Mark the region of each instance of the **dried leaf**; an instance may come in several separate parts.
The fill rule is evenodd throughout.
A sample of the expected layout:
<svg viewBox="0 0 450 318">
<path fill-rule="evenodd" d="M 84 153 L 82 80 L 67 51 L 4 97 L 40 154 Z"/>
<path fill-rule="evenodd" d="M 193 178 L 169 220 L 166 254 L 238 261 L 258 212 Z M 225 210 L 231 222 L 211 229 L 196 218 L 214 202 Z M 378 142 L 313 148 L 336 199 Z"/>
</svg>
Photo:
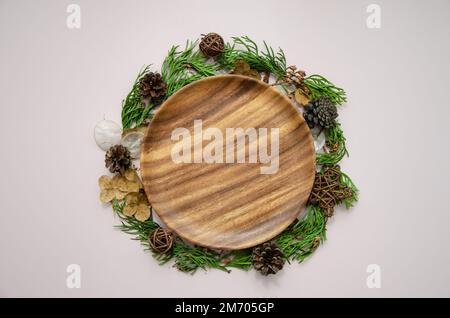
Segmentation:
<svg viewBox="0 0 450 318">
<path fill-rule="evenodd" d="M 261 76 L 259 72 L 257 70 L 251 69 L 253 70 L 250 70 L 243 75 L 245 75 L 256 79 L 261 80 Z"/>
<path fill-rule="evenodd" d="M 302 91 L 301 89 L 297 89 L 295 92 L 295 100 L 300 104 L 304 106 L 308 104 L 310 101 L 310 100 L 307 94 Z"/>
<path fill-rule="evenodd" d="M 245 60 L 241 59 L 237 60 L 236 59 L 235 64 L 234 73 L 237 74 L 243 75 L 247 72 L 250 71 L 250 66 Z"/>
<path fill-rule="evenodd" d="M 150 204 L 147 197 L 145 193 L 141 192 L 140 192 L 138 196 L 138 200 L 140 204 L 145 204 L 149 206 Z"/>
<path fill-rule="evenodd" d="M 122 133 L 122 138 L 129 134 L 134 133 L 140 133 L 145 135 L 148 129 L 148 125 L 144 125 L 136 128 L 131 128 L 125 129 Z"/>
</svg>

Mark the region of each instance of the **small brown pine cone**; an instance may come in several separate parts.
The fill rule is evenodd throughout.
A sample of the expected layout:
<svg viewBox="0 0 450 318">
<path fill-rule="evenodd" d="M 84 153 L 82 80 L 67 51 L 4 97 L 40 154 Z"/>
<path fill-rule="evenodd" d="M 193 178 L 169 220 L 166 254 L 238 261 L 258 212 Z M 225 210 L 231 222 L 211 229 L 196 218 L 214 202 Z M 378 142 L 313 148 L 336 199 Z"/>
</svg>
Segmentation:
<svg viewBox="0 0 450 318">
<path fill-rule="evenodd" d="M 267 242 L 254 248 L 252 256 L 253 267 L 257 270 L 263 275 L 266 276 L 270 274 L 275 274 L 283 268 L 285 262 L 284 255 L 276 243 L 271 242 Z"/>
<path fill-rule="evenodd" d="M 124 174 L 126 170 L 130 167 L 132 163 L 131 159 L 131 155 L 128 149 L 121 145 L 115 145 L 108 150 L 105 155 L 105 164 L 106 168 L 108 168 L 111 173 L 118 173 L 122 175 Z"/>
</svg>

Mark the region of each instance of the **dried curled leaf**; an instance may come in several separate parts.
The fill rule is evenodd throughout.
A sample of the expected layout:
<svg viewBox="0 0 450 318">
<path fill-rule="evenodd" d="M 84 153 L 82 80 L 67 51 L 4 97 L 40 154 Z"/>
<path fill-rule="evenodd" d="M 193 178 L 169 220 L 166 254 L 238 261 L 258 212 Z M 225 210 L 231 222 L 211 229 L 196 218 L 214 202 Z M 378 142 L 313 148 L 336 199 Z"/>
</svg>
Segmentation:
<svg viewBox="0 0 450 318">
<path fill-rule="evenodd" d="M 235 65 L 235 66 L 234 70 L 235 74 L 243 74 L 247 72 L 251 69 L 249 64 L 244 60 L 242 59 L 238 59 L 240 60 L 236 60 Z"/>
<path fill-rule="evenodd" d="M 308 104 L 310 101 L 310 100 L 309 96 L 300 88 L 295 91 L 295 100 L 300 104 L 304 106 Z"/>
<path fill-rule="evenodd" d="M 244 75 L 260 80 L 261 80 L 261 76 L 259 72 L 256 70 L 253 69 L 249 71 L 245 74 Z"/>
<path fill-rule="evenodd" d="M 252 70 L 250 66 L 245 60 L 241 59 L 238 59 L 240 60 L 236 60 L 234 70 L 230 73 L 235 74 L 242 75 L 254 78 L 259 80 L 261 79 L 261 75 L 260 74 L 257 70 L 253 69 Z"/>
</svg>

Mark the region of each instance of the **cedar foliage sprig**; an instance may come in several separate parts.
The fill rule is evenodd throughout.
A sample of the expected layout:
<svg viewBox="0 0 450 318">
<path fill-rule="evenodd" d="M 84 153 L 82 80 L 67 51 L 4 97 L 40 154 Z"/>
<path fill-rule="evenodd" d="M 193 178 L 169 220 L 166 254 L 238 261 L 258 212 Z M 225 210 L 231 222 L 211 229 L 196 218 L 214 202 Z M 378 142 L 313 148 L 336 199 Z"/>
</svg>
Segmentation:
<svg viewBox="0 0 450 318">
<path fill-rule="evenodd" d="M 219 254 L 210 250 L 204 248 L 198 247 L 193 247 L 188 245 L 179 239 L 173 247 L 173 252 L 175 259 L 175 266 L 181 271 L 189 273 L 194 273 L 200 268 L 205 270 L 208 268 L 212 268 L 219 269 L 224 271 L 229 272 L 227 268 L 223 265 Z"/>
<path fill-rule="evenodd" d="M 320 75 L 315 74 L 307 77 L 304 80 L 305 85 L 311 90 L 311 98 L 315 98 L 325 96 L 329 97 L 334 105 L 340 105 L 346 102 L 347 100 L 346 96 L 346 92 L 342 88 L 338 87 L 324 77 Z"/>
<path fill-rule="evenodd" d="M 340 124 L 338 123 L 337 125 L 325 131 L 326 140 L 327 146 L 330 149 L 329 152 L 321 153 L 317 154 L 316 159 L 317 164 L 322 165 L 334 165 L 340 162 L 347 153 L 348 156 L 348 152 L 346 148 L 346 139 L 344 135 Z"/>
<path fill-rule="evenodd" d="M 303 261 L 312 254 L 322 241 L 326 239 L 326 218 L 319 207 L 313 206 L 312 205 L 307 207 L 307 214 L 302 219 L 298 220 L 290 226 L 276 238 L 276 240 L 288 261 L 295 260 L 299 262 Z"/>
<path fill-rule="evenodd" d="M 143 122 L 150 115 L 150 111 L 154 108 L 154 104 L 150 103 L 147 106 L 143 100 L 142 102 L 139 90 L 139 85 L 140 81 L 144 76 L 150 72 L 150 64 L 142 68 L 138 74 L 133 85 L 131 90 L 126 97 L 122 102 L 122 110 L 121 114 L 123 130 L 124 129 L 135 127 L 139 127 Z"/>
<path fill-rule="evenodd" d="M 263 42 L 264 50 L 260 50 L 257 44 L 247 36 L 243 36 L 241 37 L 233 37 L 233 44 L 226 43 L 223 54 L 217 59 L 217 62 L 222 69 L 230 69 L 234 68 L 236 60 L 241 59 L 245 60 L 253 68 L 260 72 L 270 72 L 280 79 L 285 76 L 286 68 L 286 58 L 282 49 L 280 49 L 276 52 L 265 42 Z"/>
<path fill-rule="evenodd" d="M 218 69 L 216 64 L 212 63 L 208 63 L 206 59 L 199 50 L 195 50 L 198 41 L 193 42 L 187 41 L 185 48 L 181 51 L 178 50 L 180 46 L 172 46 L 167 55 L 162 65 L 161 74 L 167 86 L 166 97 L 170 96 L 181 88 L 193 82 L 205 77 L 215 75 Z"/>
<path fill-rule="evenodd" d="M 341 183 L 351 188 L 352 190 L 352 196 L 349 198 L 347 198 L 342 201 L 347 209 L 353 206 L 358 200 L 359 190 L 354 183 L 350 177 L 346 174 L 342 172 L 341 173 Z"/>
<path fill-rule="evenodd" d="M 252 266 L 252 249 L 244 249 L 246 250 L 241 250 L 230 252 L 227 257 L 232 257 L 230 261 L 226 263 L 226 267 L 232 267 L 244 270 L 249 270 Z"/>
</svg>

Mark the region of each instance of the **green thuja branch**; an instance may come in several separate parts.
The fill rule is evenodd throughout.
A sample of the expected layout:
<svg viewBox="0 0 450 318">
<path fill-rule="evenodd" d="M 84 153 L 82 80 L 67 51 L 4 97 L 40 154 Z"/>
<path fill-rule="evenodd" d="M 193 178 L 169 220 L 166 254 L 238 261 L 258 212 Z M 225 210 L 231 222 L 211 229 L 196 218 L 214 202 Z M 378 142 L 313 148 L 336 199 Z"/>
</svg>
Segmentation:
<svg viewBox="0 0 450 318">
<path fill-rule="evenodd" d="M 358 201 L 358 197 L 359 191 L 355 184 L 354 183 L 347 174 L 341 172 L 341 183 L 351 188 L 352 190 L 352 197 L 344 199 L 342 202 L 346 207 L 347 208 L 351 208 L 354 204 L 354 203 Z"/>
<path fill-rule="evenodd" d="M 177 241 L 173 248 L 173 254 L 175 258 L 175 266 L 180 270 L 184 272 L 193 273 L 200 268 L 205 270 L 208 268 L 214 268 L 222 270 L 228 272 L 225 266 L 221 265 L 220 255 L 217 253 L 210 250 L 199 247 L 191 247 L 181 240 L 177 240 Z"/>
<path fill-rule="evenodd" d="M 251 268 L 252 264 L 252 249 L 246 249 L 244 250 L 240 250 L 231 252 L 228 256 L 228 257 L 232 257 L 230 261 L 226 263 L 226 267 L 232 267 L 244 270 L 248 270 Z"/>
<path fill-rule="evenodd" d="M 319 207 L 313 206 L 308 206 L 306 215 L 303 219 L 298 220 L 276 238 L 276 240 L 284 254 L 287 260 L 295 260 L 299 262 L 303 261 L 315 251 L 322 241 L 326 239 L 326 219 Z"/>
<path fill-rule="evenodd" d="M 193 49 L 197 46 L 197 41 L 193 42 L 188 41 L 184 50 L 180 51 L 178 50 L 179 46 L 173 46 L 169 51 L 163 63 L 161 71 L 162 76 L 167 86 L 166 97 L 170 96 L 175 92 L 186 85 L 202 78 L 215 75 L 217 68 L 217 64 L 208 63 L 205 57 L 198 51 Z"/>
<path fill-rule="evenodd" d="M 336 105 L 340 105 L 346 102 L 346 95 L 345 90 L 341 88 L 336 86 L 331 82 L 324 77 L 320 75 L 315 74 L 307 77 L 304 80 L 304 82 L 311 91 L 311 97 L 316 98 L 322 96 L 328 96 L 332 102 L 332 103 Z"/>
<path fill-rule="evenodd" d="M 316 161 L 318 165 L 334 165 L 340 162 L 346 154 L 348 154 L 346 147 L 346 140 L 342 130 L 340 124 L 335 124 L 337 125 L 325 131 L 327 147 L 330 149 L 329 152 L 316 154 Z"/>
<path fill-rule="evenodd" d="M 234 68 L 236 60 L 241 59 L 245 60 L 253 68 L 260 72 L 269 72 L 275 75 L 279 80 L 285 76 L 286 66 L 286 60 L 284 52 L 280 48 L 276 54 L 272 47 L 269 46 L 263 41 L 264 50 L 260 50 L 256 43 L 247 36 L 241 37 L 233 37 L 233 44 L 226 43 L 224 53 L 218 57 L 217 62 L 221 69 L 230 69 Z"/>
<path fill-rule="evenodd" d="M 121 114 L 122 120 L 122 125 L 124 129 L 130 128 L 134 126 L 139 127 L 145 119 L 149 117 L 150 113 L 154 106 L 153 104 L 146 105 L 141 99 L 139 91 L 139 82 L 144 76 L 150 72 L 150 65 L 143 67 L 136 78 L 132 88 L 122 103 L 122 110 Z"/>
<path fill-rule="evenodd" d="M 230 70 L 234 68 L 236 60 L 240 59 L 239 53 L 235 48 L 234 44 L 226 43 L 224 48 L 224 52 L 220 55 L 218 56 L 217 60 L 217 64 L 218 64 L 220 69 L 226 70 Z"/>
</svg>

